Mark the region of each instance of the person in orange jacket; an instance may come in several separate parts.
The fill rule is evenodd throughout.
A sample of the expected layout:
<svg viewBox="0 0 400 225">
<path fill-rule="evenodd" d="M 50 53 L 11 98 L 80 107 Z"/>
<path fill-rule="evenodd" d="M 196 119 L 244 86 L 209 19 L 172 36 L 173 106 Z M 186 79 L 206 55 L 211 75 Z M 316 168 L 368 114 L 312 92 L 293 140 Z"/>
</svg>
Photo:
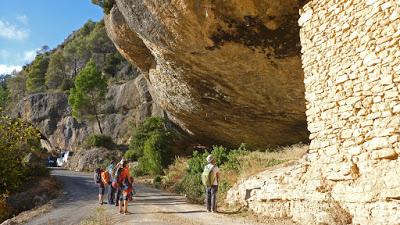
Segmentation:
<svg viewBox="0 0 400 225">
<path fill-rule="evenodd" d="M 122 192 L 122 193 L 119 200 L 119 211 L 122 215 L 123 212 L 125 215 L 128 214 L 128 201 L 129 195 L 126 193 L 130 193 L 132 190 L 132 185 L 130 182 L 130 177 L 128 164 L 125 160 L 122 166 L 122 171 L 119 177 L 119 179 L 118 183 L 122 184 L 121 188 Z"/>
</svg>

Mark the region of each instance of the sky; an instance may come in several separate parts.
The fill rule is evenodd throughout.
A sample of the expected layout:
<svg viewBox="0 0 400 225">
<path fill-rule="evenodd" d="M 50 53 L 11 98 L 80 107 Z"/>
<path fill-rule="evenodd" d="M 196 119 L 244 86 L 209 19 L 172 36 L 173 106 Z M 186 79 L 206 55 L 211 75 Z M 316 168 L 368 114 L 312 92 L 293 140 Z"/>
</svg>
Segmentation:
<svg viewBox="0 0 400 225">
<path fill-rule="evenodd" d="M 20 70 L 23 65 L 31 62 L 34 58 L 38 49 L 47 44 L 51 48 L 57 47 L 58 44 L 62 43 L 65 38 L 75 30 L 79 29 L 87 20 L 99 21 L 103 16 L 102 9 L 97 6 L 92 4 L 90 0 L 0 0 L 0 74 L 7 74 L 15 70 Z"/>
</svg>

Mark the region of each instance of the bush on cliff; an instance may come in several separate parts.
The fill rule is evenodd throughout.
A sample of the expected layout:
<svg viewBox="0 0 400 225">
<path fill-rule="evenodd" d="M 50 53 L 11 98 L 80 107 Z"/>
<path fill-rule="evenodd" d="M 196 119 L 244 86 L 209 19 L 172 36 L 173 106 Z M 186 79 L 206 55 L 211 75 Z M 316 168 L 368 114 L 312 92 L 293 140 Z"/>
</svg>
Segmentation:
<svg viewBox="0 0 400 225">
<path fill-rule="evenodd" d="M 115 3 L 115 0 L 92 0 L 92 3 L 97 5 L 103 8 L 103 12 L 106 14 L 109 14 L 112 8 Z"/>
<path fill-rule="evenodd" d="M 116 146 L 111 137 L 106 135 L 100 135 L 94 134 L 89 136 L 85 139 L 84 146 L 85 148 L 102 147 L 109 149 L 114 149 Z"/>
<path fill-rule="evenodd" d="M 139 161 L 138 170 L 145 174 L 151 174 L 153 175 L 162 173 L 162 169 L 167 167 L 171 162 L 171 139 L 174 137 L 171 131 L 168 127 L 167 121 L 165 119 L 158 117 L 149 117 L 139 126 L 134 130 L 134 135 L 131 141 L 129 146 L 129 150 L 125 154 L 125 158 L 129 160 L 135 160 Z"/>
</svg>

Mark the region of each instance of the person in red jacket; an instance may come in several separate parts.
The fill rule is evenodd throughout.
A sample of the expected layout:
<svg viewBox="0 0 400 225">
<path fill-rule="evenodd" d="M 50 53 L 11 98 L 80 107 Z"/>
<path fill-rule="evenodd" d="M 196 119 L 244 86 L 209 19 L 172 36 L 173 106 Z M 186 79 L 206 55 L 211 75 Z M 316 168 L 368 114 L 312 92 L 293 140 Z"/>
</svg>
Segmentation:
<svg viewBox="0 0 400 225">
<path fill-rule="evenodd" d="M 122 193 L 119 200 L 119 211 L 122 215 L 123 212 L 125 215 L 128 214 L 128 197 L 130 197 L 126 194 L 124 193 L 128 193 L 127 191 L 132 187 L 130 183 L 130 177 L 128 163 L 125 161 L 122 166 L 122 171 L 119 177 L 118 183 L 122 184 L 121 188 L 122 192 Z"/>
</svg>

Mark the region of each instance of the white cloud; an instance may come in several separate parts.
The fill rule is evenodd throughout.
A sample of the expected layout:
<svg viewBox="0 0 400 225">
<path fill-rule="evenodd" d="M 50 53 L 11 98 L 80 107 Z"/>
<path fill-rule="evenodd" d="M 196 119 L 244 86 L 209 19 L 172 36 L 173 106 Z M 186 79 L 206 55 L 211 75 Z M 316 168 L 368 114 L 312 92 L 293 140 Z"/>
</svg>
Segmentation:
<svg viewBox="0 0 400 225">
<path fill-rule="evenodd" d="M 32 62 L 35 58 L 37 54 L 37 49 L 33 49 L 35 50 L 32 50 L 24 52 L 24 56 L 23 57 L 25 62 L 28 63 Z"/>
<path fill-rule="evenodd" d="M 10 22 L 0 20 L 0 37 L 8 39 L 17 40 L 22 40 L 26 39 L 29 35 L 29 31 L 27 29 L 19 28 L 14 25 L 9 23 Z"/>
<path fill-rule="evenodd" d="M 28 23 L 28 17 L 25 15 L 17 15 L 16 18 L 19 22 L 25 25 L 29 24 Z"/>
<path fill-rule="evenodd" d="M 22 66 L 14 65 L 10 65 L 0 64 L 0 75 L 10 74 L 14 71 L 20 71 L 22 70 Z"/>
</svg>

